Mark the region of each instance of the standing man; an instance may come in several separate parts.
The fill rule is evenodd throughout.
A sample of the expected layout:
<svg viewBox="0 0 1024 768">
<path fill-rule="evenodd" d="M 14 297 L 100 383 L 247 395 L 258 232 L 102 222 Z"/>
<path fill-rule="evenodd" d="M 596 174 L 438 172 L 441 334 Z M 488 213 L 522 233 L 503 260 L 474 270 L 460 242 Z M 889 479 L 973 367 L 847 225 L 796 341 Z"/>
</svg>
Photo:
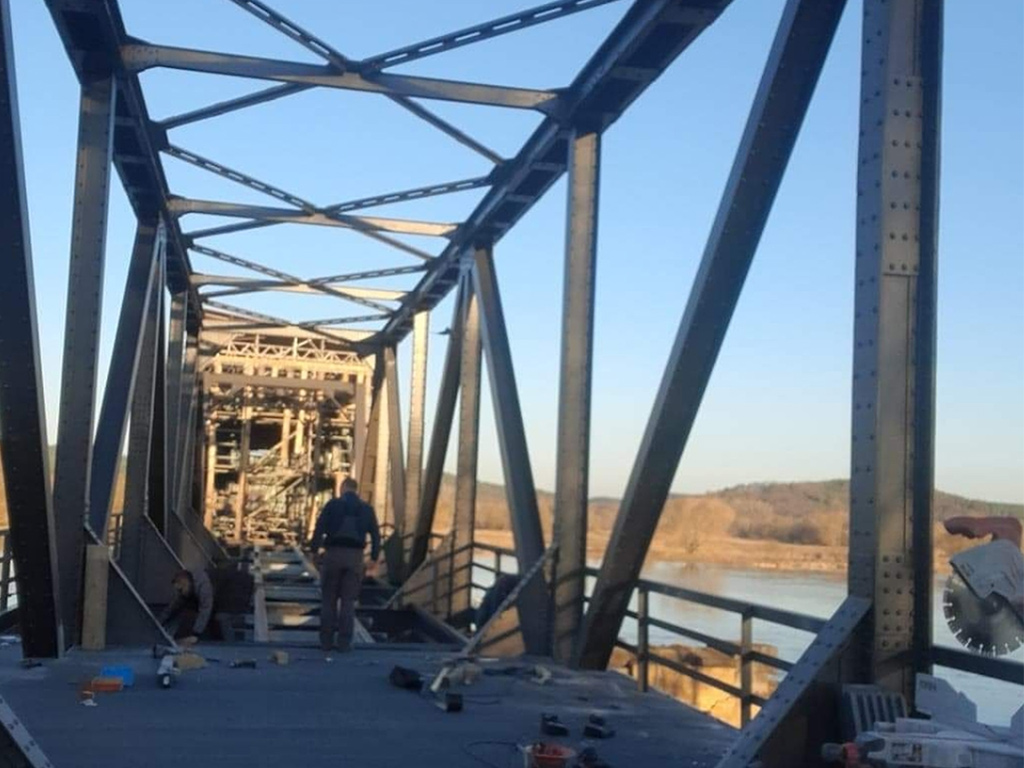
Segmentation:
<svg viewBox="0 0 1024 768">
<path fill-rule="evenodd" d="M 358 496 L 356 480 L 346 477 L 341 486 L 341 496 L 328 501 L 320 512 L 310 547 L 316 554 L 322 546 L 326 550 L 320 564 L 322 599 L 320 639 L 322 649 L 328 651 L 335 647 L 342 652 L 350 650 L 355 618 L 355 603 L 359 593 L 363 577 L 363 560 L 367 534 L 371 543 L 371 564 L 374 568 L 380 555 L 380 536 L 378 523 L 373 509 Z M 337 647 L 334 644 L 336 631 L 338 635 Z"/>
</svg>

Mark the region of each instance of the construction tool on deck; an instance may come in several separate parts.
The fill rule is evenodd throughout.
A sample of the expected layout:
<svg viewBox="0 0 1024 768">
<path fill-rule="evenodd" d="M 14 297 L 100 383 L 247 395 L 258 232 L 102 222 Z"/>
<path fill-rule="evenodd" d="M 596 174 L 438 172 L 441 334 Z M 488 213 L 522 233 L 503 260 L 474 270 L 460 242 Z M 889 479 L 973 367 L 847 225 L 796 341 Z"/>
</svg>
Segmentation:
<svg viewBox="0 0 1024 768">
<path fill-rule="evenodd" d="M 1024 707 L 1018 709 L 1009 728 L 978 723 L 976 706 L 970 699 L 953 689 L 947 681 L 920 673 L 916 679 L 915 708 L 930 719 L 897 717 L 890 721 L 877 722 L 844 744 L 824 744 L 820 753 L 826 762 L 838 763 L 848 768 L 1018 768 L 1024 763 Z"/>
<path fill-rule="evenodd" d="M 949 533 L 972 539 L 993 536 L 992 541 L 959 553 L 949 559 L 953 571 L 946 584 L 943 597 L 943 611 L 951 632 L 962 645 L 980 655 L 1000 656 L 1013 652 L 1024 643 L 1024 556 L 1021 552 L 1022 525 L 1018 519 L 1006 517 L 991 517 L 983 518 L 955 517 L 945 521 L 945 527 Z"/>
</svg>

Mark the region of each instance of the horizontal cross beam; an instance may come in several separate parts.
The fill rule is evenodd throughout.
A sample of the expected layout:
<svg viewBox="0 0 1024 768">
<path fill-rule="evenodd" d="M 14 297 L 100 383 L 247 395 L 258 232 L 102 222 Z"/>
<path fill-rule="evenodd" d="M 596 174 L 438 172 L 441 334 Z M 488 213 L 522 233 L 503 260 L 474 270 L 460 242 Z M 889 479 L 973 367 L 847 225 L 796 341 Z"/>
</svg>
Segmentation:
<svg viewBox="0 0 1024 768">
<path fill-rule="evenodd" d="M 383 53 L 358 62 L 357 66 L 363 71 L 380 70 L 445 52 L 534 26 L 606 4 L 617 0 L 563 0 L 538 6 L 518 13 L 505 16 Z"/>
<path fill-rule="evenodd" d="M 222 292 L 208 292 L 202 295 L 208 298 L 214 298 L 217 293 L 224 295 L 239 295 L 245 293 L 263 292 L 267 291 L 310 294 L 319 293 L 318 285 L 324 285 L 350 296 L 383 301 L 400 301 L 406 295 L 405 291 L 391 289 L 347 286 L 341 288 L 336 283 L 321 283 L 313 284 L 311 280 L 298 283 L 279 280 L 259 280 L 245 277 L 194 273 L 190 276 L 192 284 L 197 287 L 222 286 L 227 288 Z"/>
<path fill-rule="evenodd" d="M 558 93 L 551 91 L 519 88 L 399 75 L 376 74 L 369 78 L 353 72 L 338 72 L 334 67 L 151 44 L 137 40 L 121 46 L 121 59 L 126 70 L 134 74 L 152 68 L 166 68 L 373 93 L 390 96 L 439 100 L 532 110 L 551 114 L 558 106 Z"/>
<path fill-rule="evenodd" d="M 353 229 L 365 232 L 380 232 L 437 237 L 448 237 L 458 228 L 458 224 L 429 222 L 381 217 L 349 216 L 344 214 L 330 215 L 323 213 L 217 201 L 197 200 L 172 196 L 168 201 L 168 209 L 174 216 L 182 216 L 191 213 L 271 221 Z"/>
</svg>

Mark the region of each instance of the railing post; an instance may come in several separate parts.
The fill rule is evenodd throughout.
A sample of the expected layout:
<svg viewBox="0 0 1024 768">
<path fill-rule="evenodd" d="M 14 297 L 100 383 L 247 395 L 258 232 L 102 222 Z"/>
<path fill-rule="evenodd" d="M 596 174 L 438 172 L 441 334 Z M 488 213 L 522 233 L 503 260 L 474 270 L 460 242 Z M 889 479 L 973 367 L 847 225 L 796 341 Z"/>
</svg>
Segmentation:
<svg viewBox="0 0 1024 768">
<path fill-rule="evenodd" d="M 647 692 L 649 688 L 649 629 L 648 625 L 649 613 L 649 594 L 645 586 L 641 585 L 637 588 L 638 608 L 638 630 L 637 653 L 638 675 L 638 685 L 641 692 Z"/>
<path fill-rule="evenodd" d="M 750 658 L 749 656 L 752 650 L 752 619 L 749 609 L 743 611 L 741 615 L 741 633 L 740 642 L 741 652 L 739 661 L 740 667 L 740 686 L 742 695 L 741 702 L 741 726 L 746 726 L 751 720 L 752 675 Z"/>
<path fill-rule="evenodd" d="M 3 532 L 2 563 L 0 567 L 0 612 L 6 611 L 9 606 L 10 584 L 11 544 L 10 536 L 8 532 Z"/>
</svg>

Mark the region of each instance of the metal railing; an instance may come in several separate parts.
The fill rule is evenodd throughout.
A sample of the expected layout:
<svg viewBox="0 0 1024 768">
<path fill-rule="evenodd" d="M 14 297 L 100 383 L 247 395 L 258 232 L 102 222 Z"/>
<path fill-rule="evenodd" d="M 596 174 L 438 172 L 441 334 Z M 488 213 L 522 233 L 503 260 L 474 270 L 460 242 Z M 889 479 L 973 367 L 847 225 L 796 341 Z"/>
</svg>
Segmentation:
<svg viewBox="0 0 1024 768">
<path fill-rule="evenodd" d="M 636 610 L 629 609 L 625 615 L 637 623 L 637 641 L 635 645 L 619 637 L 616 646 L 634 655 L 637 667 L 636 676 L 639 689 L 646 692 L 651 686 L 651 666 L 660 666 L 734 697 L 740 703 L 740 721 L 743 726 L 753 718 L 753 706 L 762 707 L 768 699 L 753 692 L 754 669 L 758 665 L 786 675 L 797 661 L 775 657 L 757 649 L 753 641 L 753 620 L 816 634 L 826 625 L 826 619 L 745 601 L 714 595 L 641 578 L 634 591 Z M 737 666 L 739 685 L 734 685 L 707 674 L 696 668 L 665 657 L 650 645 L 650 631 L 652 627 L 703 645 L 734 659 Z M 652 614 L 650 596 L 654 594 L 734 614 L 738 617 L 736 640 L 717 637 L 676 624 Z M 1024 686 L 1024 664 L 1012 660 L 982 656 L 946 646 L 933 645 L 930 650 L 932 664 Z M 505 568 L 510 560 L 518 565 L 515 551 L 505 548 L 477 543 L 474 549 L 492 553 L 494 565 L 480 562 L 474 553 L 473 567 L 497 575 L 511 571 Z M 470 589 L 485 591 L 489 586 L 471 580 Z M 596 579 L 598 568 L 588 567 L 585 575 Z"/>
<path fill-rule="evenodd" d="M 660 666 L 739 699 L 742 725 L 751 719 L 753 706 L 763 706 L 767 699 L 753 692 L 753 665 L 763 665 L 783 674 L 793 668 L 795 662 L 771 656 L 755 649 L 753 641 L 753 619 L 812 633 L 818 632 L 826 623 L 825 619 L 739 600 L 717 596 L 646 579 L 640 579 L 635 589 L 636 610 L 628 610 L 626 615 L 637 623 L 637 644 L 632 644 L 620 638 L 615 644 L 635 657 L 637 667 L 636 676 L 639 689 L 646 692 L 651 686 L 651 666 Z M 649 637 L 652 627 L 711 648 L 734 660 L 737 664 L 739 685 L 734 685 L 707 674 L 696 668 L 665 657 L 652 649 Z M 738 642 L 717 637 L 678 625 L 653 615 L 650 606 L 650 594 L 654 594 L 736 614 Z M 473 566 L 497 575 L 506 572 L 503 567 L 508 560 L 517 561 L 513 550 L 476 543 L 476 548 L 492 553 L 496 559 L 494 567 L 475 561 Z M 586 575 L 594 579 L 599 572 L 597 568 L 587 567 Z M 485 585 L 473 583 L 472 588 L 486 589 Z"/>
<path fill-rule="evenodd" d="M 17 605 L 17 584 L 13 559 L 13 550 L 9 529 L 0 529 L 0 539 L 3 543 L 0 547 L 0 627 L 6 628 L 11 624 Z"/>
</svg>

